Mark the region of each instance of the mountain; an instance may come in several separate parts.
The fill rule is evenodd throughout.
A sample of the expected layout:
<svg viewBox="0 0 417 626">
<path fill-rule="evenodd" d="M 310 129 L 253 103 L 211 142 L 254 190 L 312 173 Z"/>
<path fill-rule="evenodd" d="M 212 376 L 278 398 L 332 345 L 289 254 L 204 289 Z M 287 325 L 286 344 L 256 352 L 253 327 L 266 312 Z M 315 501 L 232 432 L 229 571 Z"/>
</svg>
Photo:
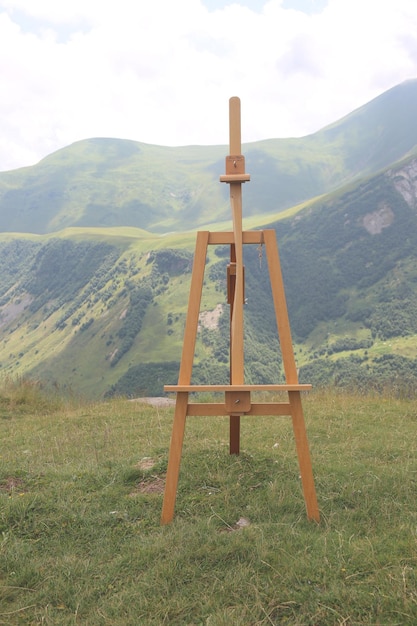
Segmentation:
<svg viewBox="0 0 417 626">
<path fill-rule="evenodd" d="M 5 375 L 26 374 L 91 397 L 115 394 L 160 395 L 164 384 L 176 382 L 182 343 L 196 228 L 231 227 L 227 187 L 217 181 L 224 168 L 225 147 L 166 148 L 113 139 L 90 139 L 56 152 L 35 166 L 0 174 L 0 269 L 0 371 Z M 275 228 L 277 235 L 300 379 L 317 384 L 350 384 L 360 389 L 388 387 L 411 391 L 417 381 L 417 130 L 412 118 L 417 102 L 417 81 L 410 81 L 392 89 L 336 123 L 302 139 L 273 139 L 243 146 L 251 181 L 243 189 L 245 220 L 248 228 Z M 255 383 L 283 380 L 266 264 L 262 250 L 249 247 L 245 252 L 246 281 L 245 334 L 246 379 Z M 229 251 L 220 245 L 208 251 L 201 319 L 193 376 L 196 382 L 226 382 L 228 374 L 228 308 L 225 304 L 225 277 Z"/>
<path fill-rule="evenodd" d="M 200 228 L 230 219 L 227 185 L 218 185 L 219 175 L 224 173 L 224 159 L 228 152 L 227 146 L 213 147 L 193 146 L 177 148 L 160 147 L 126 140 L 100 138 L 81 141 L 55 152 L 34 166 L 0 174 L 0 232 L 52 233 L 69 227 L 106 227 L 129 226 L 160 233 Z M 417 127 L 413 119 L 417 106 L 417 79 L 395 87 L 336 123 L 312 135 L 298 139 L 273 139 L 243 145 L 247 169 L 253 181 L 245 187 L 245 216 L 275 214 L 312 198 L 336 189 L 364 175 L 371 175 L 407 155 L 417 144 Z"/>
</svg>

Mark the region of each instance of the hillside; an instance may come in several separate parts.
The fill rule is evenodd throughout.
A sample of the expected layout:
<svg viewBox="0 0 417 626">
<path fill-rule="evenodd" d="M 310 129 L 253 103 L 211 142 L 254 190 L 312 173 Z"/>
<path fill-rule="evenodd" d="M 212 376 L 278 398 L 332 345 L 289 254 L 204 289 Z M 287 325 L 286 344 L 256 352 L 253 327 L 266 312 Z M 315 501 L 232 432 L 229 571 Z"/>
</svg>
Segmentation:
<svg viewBox="0 0 417 626">
<path fill-rule="evenodd" d="M 230 211 L 226 185 L 218 185 L 218 176 L 224 172 L 224 158 L 228 152 L 227 146 L 212 147 L 196 146 L 170 148 L 117 139 L 96 138 L 78 142 L 47 157 L 34 166 L 0 174 L 0 232 L 53 233 L 69 227 L 135 227 L 158 233 L 189 230 L 229 219 Z M 336 123 L 310 136 L 298 139 L 273 139 L 244 145 L 243 149 L 252 181 L 245 191 L 245 215 L 275 214 L 297 204 L 336 189 L 361 176 L 373 174 L 404 157 L 417 145 L 417 128 L 414 122 L 414 113 L 417 107 L 417 79 L 395 87 Z"/>
<path fill-rule="evenodd" d="M 218 182 L 227 149 L 198 147 L 167 149 L 114 140 L 87 140 L 53 154 L 37 166 L 0 175 L 0 186 L 7 187 L 17 202 L 10 214 L 0 203 L 0 219 L 24 220 L 27 230 L 0 236 L 0 371 L 5 374 L 28 374 L 90 398 L 106 395 L 161 395 L 164 384 L 176 382 L 180 356 L 195 238 L 192 227 L 212 221 L 212 229 L 220 228 L 216 220 L 230 216 L 227 187 Z M 417 158 L 415 129 L 409 118 L 417 96 L 417 80 L 397 87 L 332 126 L 302 140 L 271 140 L 246 147 L 247 168 L 252 181 L 244 186 L 244 212 L 248 228 L 273 227 L 277 233 L 300 379 L 318 385 L 331 383 L 359 388 L 401 388 L 402 392 L 413 390 L 417 381 Z M 283 380 L 266 264 L 261 248 L 245 250 L 246 281 L 245 334 L 246 381 L 258 383 Z M 224 286 L 229 251 L 221 245 L 210 250 L 207 261 L 201 320 L 193 378 L 195 382 L 226 382 L 228 375 L 228 310 Z M 181 179 L 175 167 L 183 167 L 184 180 L 199 182 L 203 171 L 208 190 L 200 196 L 217 211 L 208 208 L 169 195 Z M 132 194 L 131 215 L 144 221 L 142 230 L 129 224 L 115 199 L 128 192 Z M 85 199 L 95 194 L 99 209 L 94 215 L 118 222 L 118 227 L 100 227 L 100 223 L 87 222 L 94 214 Z M 137 180 L 148 186 L 143 211 L 134 211 Z M 67 229 L 35 235 L 54 228 L 66 221 Z M 101 203 L 110 189 L 107 214 Z M 290 194 L 305 201 L 295 207 Z M 168 155 L 178 158 L 170 169 Z M 159 227 L 178 232 L 157 233 Z M 39 196 L 30 187 L 36 183 Z"/>
</svg>

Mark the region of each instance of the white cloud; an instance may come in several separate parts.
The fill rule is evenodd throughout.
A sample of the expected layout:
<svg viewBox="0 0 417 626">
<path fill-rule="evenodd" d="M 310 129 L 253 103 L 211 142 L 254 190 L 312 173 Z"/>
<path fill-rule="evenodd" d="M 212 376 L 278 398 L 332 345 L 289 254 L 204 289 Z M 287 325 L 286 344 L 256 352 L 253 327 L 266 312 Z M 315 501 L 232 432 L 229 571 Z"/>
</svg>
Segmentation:
<svg viewBox="0 0 417 626">
<path fill-rule="evenodd" d="M 149 2 L 126 0 L 110 3 L 98 0 L 0 0 L 0 170 L 33 163 L 49 153 L 74 141 L 93 136 L 112 136 L 165 145 L 228 143 L 228 97 L 238 94 L 242 100 L 242 140 L 250 141 L 272 137 L 298 136 L 312 132 L 346 114 L 392 86 L 417 75 L 417 4 L 412 0 L 329 0 L 323 11 L 310 14 L 288 8 L 290 0 L 267 0 L 257 12 L 236 2 L 210 11 L 202 0 L 153 0 Z"/>
</svg>

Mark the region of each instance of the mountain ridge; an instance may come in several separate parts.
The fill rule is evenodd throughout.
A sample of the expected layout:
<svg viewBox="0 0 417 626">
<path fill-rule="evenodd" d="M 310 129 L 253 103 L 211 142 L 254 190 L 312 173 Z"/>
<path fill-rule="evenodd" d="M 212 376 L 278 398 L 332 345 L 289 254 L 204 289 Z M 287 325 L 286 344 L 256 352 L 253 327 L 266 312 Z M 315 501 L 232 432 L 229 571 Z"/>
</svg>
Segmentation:
<svg viewBox="0 0 417 626">
<path fill-rule="evenodd" d="M 224 158 L 229 150 L 224 146 L 207 146 L 164 147 L 121 139 L 92 138 L 76 142 L 44 158 L 36 165 L 0 174 L 0 231 L 14 232 L 52 233 L 71 226 L 97 227 L 130 226 L 157 233 L 195 229 L 214 222 L 228 221 L 230 213 L 226 185 L 218 185 L 219 176 L 224 172 Z M 410 122 L 417 105 L 417 79 L 396 86 L 339 121 L 303 138 L 264 140 L 243 145 L 248 171 L 253 179 L 245 188 L 244 214 L 249 217 L 261 213 L 277 213 L 355 180 L 359 177 L 379 171 L 413 151 L 417 144 L 417 128 Z"/>
<path fill-rule="evenodd" d="M 0 371 L 7 375 L 29 375 L 91 397 L 107 395 L 161 395 L 163 384 L 175 383 L 180 359 L 196 227 L 212 230 L 231 229 L 227 186 L 218 182 L 227 148 L 221 156 L 217 147 L 168 148 L 148 147 L 127 141 L 87 140 L 42 160 L 37 168 L 0 175 L 0 220 L 33 225 L 37 218 L 56 229 L 41 233 L 2 229 L 0 236 Z M 417 128 L 405 134 L 407 116 L 417 102 L 417 81 L 412 81 L 342 120 L 302 140 L 272 140 L 243 146 L 252 182 L 243 186 L 244 227 L 276 229 L 300 379 L 317 384 L 353 384 L 357 389 L 396 385 L 399 377 L 410 388 L 417 383 L 417 155 Z M 283 380 L 266 264 L 259 248 L 245 251 L 247 302 L 245 309 L 246 381 L 259 383 Z M 227 382 L 229 333 L 225 281 L 228 252 L 220 245 L 208 253 L 194 372 L 195 382 Z M 113 209 L 119 193 L 136 193 L 137 178 L 145 186 L 140 200 L 146 228 L 122 222 L 110 225 L 124 214 L 117 209 L 126 205 L 126 194 Z M 88 191 L 96 204 L 84 213 L 79 189 Z M 86 225 L 87 217 L 102 216 L 102 208 L 110 223 Z M 4 209 L 8 191 L 14 186 L 12 216 Z M 132 200 L 128 215 L 133 215 L 139 204 Z M 164 201 L 154 210 L 154 193 Z M 147 169 L 138 168 L 144 156 L 149 160 Z M 332 133 L 332 141 L 325 141 L 323 133 Z M 108 206 L 101 202 L 108 193 Z"/>
</svg>

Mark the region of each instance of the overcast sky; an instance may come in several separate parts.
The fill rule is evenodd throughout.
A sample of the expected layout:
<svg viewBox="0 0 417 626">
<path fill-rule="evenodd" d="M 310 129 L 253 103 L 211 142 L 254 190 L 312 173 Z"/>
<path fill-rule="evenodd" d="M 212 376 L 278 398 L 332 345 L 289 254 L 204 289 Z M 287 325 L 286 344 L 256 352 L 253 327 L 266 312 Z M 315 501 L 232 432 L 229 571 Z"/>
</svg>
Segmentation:
<svg viewBox="0 0 417 626">
<path fill-rule="evenodd" d="M 330 124 L 393 86 L 409 78 L 417 78 L 417 0 L 0 0 L 0 171 L 33 164 L 45 156 L 80 139 L 92 137 L 118 137 L 167 146 L 198 144 L 228 144 L 228 98 L 239 95 L 242 102 L 242 142 L 306 135 Z"/>
</svg>

